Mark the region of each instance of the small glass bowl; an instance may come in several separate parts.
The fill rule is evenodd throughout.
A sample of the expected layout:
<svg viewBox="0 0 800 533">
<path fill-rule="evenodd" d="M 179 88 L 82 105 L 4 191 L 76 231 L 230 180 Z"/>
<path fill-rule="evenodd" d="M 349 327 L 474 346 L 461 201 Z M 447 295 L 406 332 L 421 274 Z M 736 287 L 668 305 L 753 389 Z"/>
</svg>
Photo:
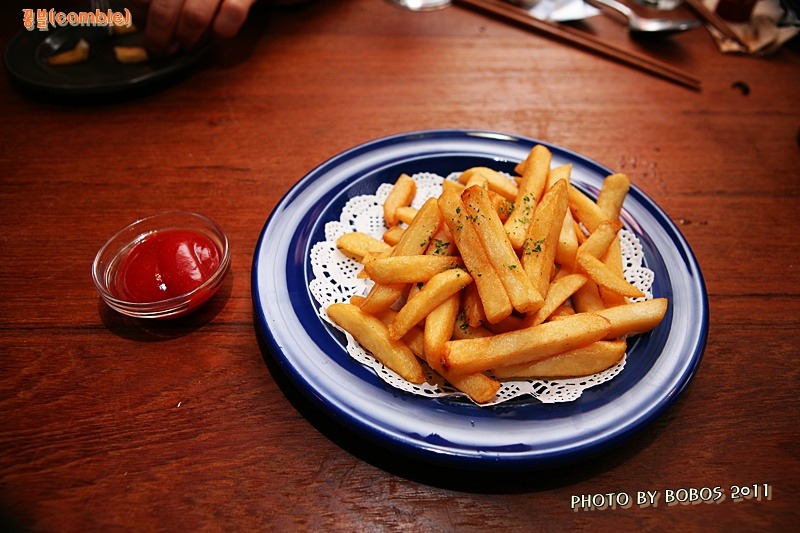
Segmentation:
<svg viewBox="0 0 800 533">
<path fill-rule="evenodd" d="M 141 219 L 124 228 L 111 237 L 101 248 L 94 259 L 92 270 L 93 281 L 103 300 L 113 309 L 128 316 L 140 318 L 155 318 L 159 319 L 174 318 L 188 314 L 202 305 L 216 293 L 229 269 L 231 254 L 227 237 L 219 225 L 207 217 L 189 212 L 165 212 Z M 217 248 L 220 255 L 220 262 L 215 272 L 198 287 L 183 295 L 153 302 L 131 302 L 120 298 L 115 291 L 119 269 L 132 249 L 145 238 L 157 232 L 171 229 L 179 229 L 195 231 L 210 239 Z"/>
</svg>

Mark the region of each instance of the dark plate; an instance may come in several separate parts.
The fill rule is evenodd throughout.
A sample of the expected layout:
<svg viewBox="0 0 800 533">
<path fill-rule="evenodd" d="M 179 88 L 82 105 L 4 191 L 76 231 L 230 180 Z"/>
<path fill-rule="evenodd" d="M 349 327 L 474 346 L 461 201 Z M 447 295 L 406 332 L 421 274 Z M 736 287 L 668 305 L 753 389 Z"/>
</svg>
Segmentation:
<svg viewBox="0 0 800 533">
<path fill-rule="evenodd" d="M 418 396 L 394 389 L 346 353 L 344 337 L 317 316 L 318 305 L 307 288 L 313 276 L 308 255 L 313 244 L 324 239 L 324 224 L 337 219 L 345 203 L 354 196 L 374 193 L 381 183 L 394 182 L 401 173 L 434 172 L 442 176 L 474 166 L 486 166 L 510 173 L 535 144 L 545 144 L 553 153 L 553 165 L 573 164 L 572 182 L 594 197 L 610 170 L 576 153 L 532 139 L 492 132 L 436 129 L 380 139 L 348 150 L 317 167 L 292 188 L 271 214 L 261 234 L 254 256 L 252 279 L 254 308 L 259 328 L 279 365 L 299 389 L 337 422 L 376 443 L 409 456 L 439 464 L 473 469 L 504 470 L 552 466 L 581 459 L 619 444 L 655 420 L 673 403 L 697 370 L 706 342 L 708 323 L 707 297 L 700 269 L 685 239 L 664 212 L 635 186 L 624 203 L 623 222 L 639 239 L 644 247 L 644 265 L 654 271 L 653 297 L 667 297 L 671 303 L 666 318 L 654 331 L 631 339 L 624 372 L 608 382 L 585 391 L 577 401 L 546 405 L 534 399 L 521 398 L 492 407 L 480 407 L 466 401 Z"/>
<path fill-rule="evenodd" d="M 195 66 L 211 48 L 208 41 L 188 52 L 181 52 L 162 59 L 152 59 L 144 63 L 134 64 L 122 64 L 115 59 L 113 45 L 134 46 L 143 45 L 143 33 L 136 33 L 127 35 L 109 36 L 104 28 L 68 26 L 54 29 L 24 31 L 14 37 L 5 50 L 4 61 L 11 79 L 23 90 L 31 90 L 38 94 L 69 97 L 86 97 L 115 95 L 148 89 L 177 79 Z M 54 54 L 74 47 L 80 38 L 86 39 L 91 47 L 89 60 L 75 65 L 51 66 L 47 59 Z"/>
</svg>

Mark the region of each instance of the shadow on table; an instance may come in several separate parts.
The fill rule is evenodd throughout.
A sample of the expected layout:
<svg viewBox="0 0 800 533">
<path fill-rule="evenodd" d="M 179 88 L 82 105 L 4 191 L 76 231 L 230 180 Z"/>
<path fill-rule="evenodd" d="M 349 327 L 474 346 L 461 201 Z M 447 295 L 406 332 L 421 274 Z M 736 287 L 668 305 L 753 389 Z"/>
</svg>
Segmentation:
<svg viewBox="0 0 800 533">
<path fill-rule="evenodd" d="M 619 446 L 587 459 L 553 468 L 504 472 L 481 470 L 468 470 L 444 466 L 418 460 L 379 446 L 337 423 L 324 413 L 291 382 L 270 354 L 270 350 L 257 327 L 255 332 L 264 361 L 276 383 L 289 401 L 310 424 L 327 438 L 352 455 L 384 471 L 419 483 L 455 491 L 492 494 L 538 492 L 571 485 L 590 479 L 625 463 L 645 449 L 665 431 L 683 402 L 681 398 L 651 426 L 636 434 Z"/>
<path fill-rule="evenodd" d="M 173 319 L 143 319 L 126 316 L 112 309 L 98 296 L 98 315 L 107 329 L 114 334 L 123 338 L 143 342 L 157 342 L 179 338 L 191 333 L 211 322 L 223 310 L 232 292 L 234 277 L 233 271 L 229 271 L 216 294 L 201 307 L 186 316 Z"/>
</svg>

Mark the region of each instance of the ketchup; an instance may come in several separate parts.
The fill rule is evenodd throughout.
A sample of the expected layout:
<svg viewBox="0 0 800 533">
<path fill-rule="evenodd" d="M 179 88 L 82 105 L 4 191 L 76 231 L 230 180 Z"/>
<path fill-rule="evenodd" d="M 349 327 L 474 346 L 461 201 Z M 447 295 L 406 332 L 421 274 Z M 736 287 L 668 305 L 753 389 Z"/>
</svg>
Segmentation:
<svg viewBox="0 0 800 533">
<path fill-rule="evenodd" d="M 182 229 L 168 229 L 151 234 L 133 247 L 118 271 L 116 281 L 116 289 L 119 297 L 133 302 L 150 303 L 183 295 L 197 288 L 216 271 L 220 263 L 220 252 L 209 238 L 195 231 Z"/>
</svg>

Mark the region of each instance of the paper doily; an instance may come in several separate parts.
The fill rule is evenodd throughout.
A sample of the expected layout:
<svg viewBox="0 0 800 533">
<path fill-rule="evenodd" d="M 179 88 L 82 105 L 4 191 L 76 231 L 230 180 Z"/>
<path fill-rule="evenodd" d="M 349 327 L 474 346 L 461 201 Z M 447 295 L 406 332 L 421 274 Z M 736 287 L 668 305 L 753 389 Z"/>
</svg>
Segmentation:
<svg viewBox="0 0 800 533">
<path fill-rule="evenodd" d="M 343 209 L 338 221 L 328 222 L 325 226 L 325 240 L 313 245 L 310 255 L 313 277 L 309 287 L 311 293 L 319 304 L 318 313 L 321 318 L 345 334 L 348 354 L 358 362 L 374 370 L 380 378 L 393 387 L 413 394 L 430 397 L 448 397 L 458 401 L 471 401 L 467 396 L 441 380 L 435 373 L 429 370 L 427 382 L 420 385 L 410 383 L 385 366 L 360 346 L 350 334 L 340 328 L 329 319 L 326 312 L 327 307 L 333 303 L 346 302 L 354 295 L 366 296 L 374 283 L 370 280 L 356 277 L 363 267 L 360 263 L 342 253 L 336 246 L 337 239 L 345 233 L 359 231 L 380 239 L 386 229 L 382 206 L 392 187 L 391 183 L 381 184 L 374 195 L 363 195 L 350 199 Z M 529 395 L 544 403 L 556 403 L 572 401 L 580 397 L 583 391 L 612 379 L 622 371 L 625 365 L 625 356 L 621 361 L 605 371 L 589 376 L 565 379 L 501 381 L 501 386 L 494 400 L 480 406 L 491 406 L 524 396 Z M 650 299 L 654 276 L 652 271 L 643 266 L 643 248 L 633 233 L 623 229 L 619 232 L 625 278 L 645 294 L 644 299 Z M 427 199 L 441 195 L 443 179 L 458 180 L 458 172 L 445 178 L 431 173 L 420 173 L 412 176 L 417 185 L 417 192 L 411 207 L 419 208 Z"/>
</svg>

